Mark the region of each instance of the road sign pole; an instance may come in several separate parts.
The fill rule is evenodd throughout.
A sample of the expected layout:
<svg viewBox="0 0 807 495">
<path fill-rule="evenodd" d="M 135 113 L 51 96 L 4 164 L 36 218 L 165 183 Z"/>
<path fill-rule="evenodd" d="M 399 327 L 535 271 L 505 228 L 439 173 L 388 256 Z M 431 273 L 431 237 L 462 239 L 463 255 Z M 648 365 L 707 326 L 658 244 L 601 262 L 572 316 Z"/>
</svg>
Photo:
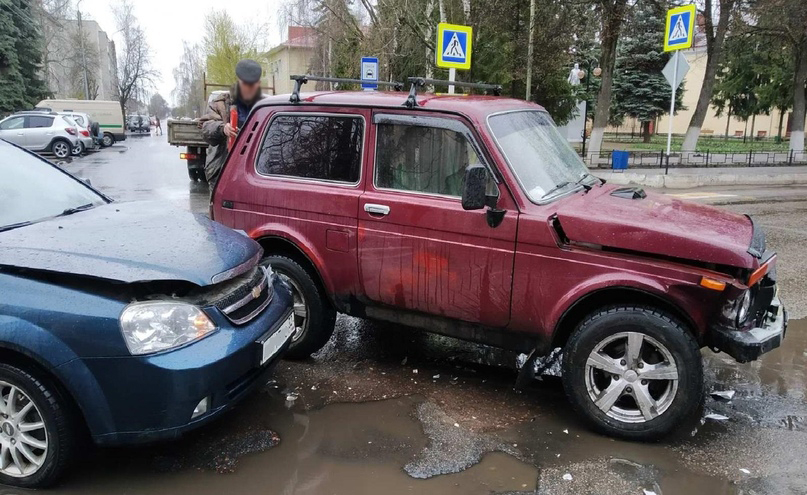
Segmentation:
<svg viewBox="0 0 807 495">
<path fill-rule="evenodd" d="M 456 79 L 456 69 L 452 67 L 452 68 L 449 69 L 449 81 L 453 83 Z M 454 85 L 448 85 L 448 93 L 450 94 L 454 94 L 455 92 L 454 87 L 455 89 Z"/>
<path fill-rule="evenodd" d="M 667 156 L 667 162 L 669 165 L 669 159 L 671 151 L 671 139 L 673 127 L 673 122 L 675 103 L 677 84 L 672 84 L 671 101 L 670 107 L 666 154 Z M 673 77 L 673 81 L 677 81 L 678 73 L 678 58 L 681 51 L 675 51 L 673 63 L 674 64 Z"/>
</svg>

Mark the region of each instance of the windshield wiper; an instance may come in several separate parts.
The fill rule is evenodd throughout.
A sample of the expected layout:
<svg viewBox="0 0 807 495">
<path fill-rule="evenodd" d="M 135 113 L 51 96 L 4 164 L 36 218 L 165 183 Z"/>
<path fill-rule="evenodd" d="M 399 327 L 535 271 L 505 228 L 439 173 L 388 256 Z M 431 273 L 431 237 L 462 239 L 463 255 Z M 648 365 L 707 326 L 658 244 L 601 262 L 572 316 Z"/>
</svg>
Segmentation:
<svg viewBox="0 0 807 495">
<path fill-rule="evenodd" d="M 3 226 L 0 226 L 0 232 L 2 232 L 30 225 L 34 222 L 30 221 L 23 221 L 25 222 L 20 222 Z"/>
<path fill-rule="evenodd" d="M 589 177 L 594 177 L 594 176 L 587 172 L 581 176 L 581 178 L 574 184 L 582 186 L 585 190 L 587 192 L 591 190 L 592 186 L 588 184 L 583 183 L 583 181 L 587 179 Z"/>
<path fill-rule="evenodd" d="M 571 185 L 575 184 L 570 181 L 564 181 L 557 185 L 553 188 L 546 192 L 542 197 L 543 198 L 549 196 L 553 193 L 570 185 Z"/>
<path fill-rule="evenodd" d="M 93 203 L 86 204 L 75 207 L 65 209 L 59 216 L 71 215 L 72 214 L 90 209 L 96 205 Z"/>
</svg>

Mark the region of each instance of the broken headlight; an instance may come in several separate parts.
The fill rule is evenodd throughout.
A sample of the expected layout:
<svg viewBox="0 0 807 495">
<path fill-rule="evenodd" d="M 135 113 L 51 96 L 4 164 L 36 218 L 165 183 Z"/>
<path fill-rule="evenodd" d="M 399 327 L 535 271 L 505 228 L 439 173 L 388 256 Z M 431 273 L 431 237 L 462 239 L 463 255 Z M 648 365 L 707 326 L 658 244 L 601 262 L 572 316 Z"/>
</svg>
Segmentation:
<svg viewBox="0 0 807 495">
<path fill-rule="evenodd" d="M 202 338 L 216 330 L 216 326 L 200 308 L 194 305 L 182 302 L 160 301 L 140 302 L 131 304 L 125 308 L 120 317 L 121 330 L 128 349 L 134 355 L 139 355 L 157 352 L 178 347 L 198 339 Z"/>
<path fill-rule="evenodd" d="M 744 323 L 748 317 L 752 299 L 750 290 L 745 290 L 736 298 L 725 302 L 722 312 L 724 318 L 730 322 L 734 323 L 738 327 Z"/>
</svg>

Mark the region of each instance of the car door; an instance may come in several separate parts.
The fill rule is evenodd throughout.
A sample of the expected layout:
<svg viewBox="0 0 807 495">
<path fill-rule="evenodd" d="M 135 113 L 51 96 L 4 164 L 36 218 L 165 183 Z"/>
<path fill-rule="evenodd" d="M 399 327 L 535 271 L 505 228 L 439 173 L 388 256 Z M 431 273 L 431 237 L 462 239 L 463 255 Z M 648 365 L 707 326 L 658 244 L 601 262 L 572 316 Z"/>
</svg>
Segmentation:
<svg viewBox="0 0 807 495">
<path fill-rule="evenodd" d="M 54 117 L 45 115 L 28 115 L 26 122 L 26 132 L 27 148 L 34 150 L 45 150 L 50 144 L 52 139 L 55 135 L 54 122 Z"/>
<path fill-rule="evenodd" d="M 360 200 L 359 217 L 359 261 L 362 289 L 368 299 L 379 304 L 501 328 L 509 322 L 517 217 L 516 209 L 507 189 L 497 179 L 488 159 L 467 125 L 458 117 L 421 114 L 417 116 L 381 112 L 374 114 L 375 152 L 372 175 Z M 488 226 L 486 210 L 466 211 L 461 206 L 462 183 L 466 167 L 471 164 L 484 164 L 491 173 L 489 194 L 499 194 L 498 207 L 508 209 L 501 224 L 495 227 Z"/>
<path fill-rule="evenodd" d="M 25 116 L 13 116 L 0 123 L 0 138 L 19 146 L 25 147 L 27 146 L 25 126 Z"/>
</svg>

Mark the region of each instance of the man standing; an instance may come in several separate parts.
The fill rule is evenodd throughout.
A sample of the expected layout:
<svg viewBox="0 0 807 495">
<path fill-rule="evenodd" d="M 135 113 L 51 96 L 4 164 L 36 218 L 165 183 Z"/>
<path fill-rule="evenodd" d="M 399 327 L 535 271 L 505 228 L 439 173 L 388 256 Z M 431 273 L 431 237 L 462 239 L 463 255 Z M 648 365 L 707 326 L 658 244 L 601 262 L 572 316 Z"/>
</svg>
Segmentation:
<svg viewBox="0 0 807 495">
<path fill-rule="evenodd" d="M 262 98 L 260 84 L 262 73 L 262 68 L 255 60 L 245 59 L 237 62 L 236 69 L 237 82 L 230 91 L 219 95 L 210 101 L 207 113 L 200 119 L 203 137 L 210 145 L 207 151 L 207 159 L 205 167 L 205 174 L 212 194 L 228 154 L 227 143 L 230 137 L 234 138 L 246 119 L 254 104 Z M 237 127 L 233 128 L 230 123 L 230 112 L 233 105 L 237 110 Z"/>
<path fill-rule="evenodd" d="M 159 116 L 155 115 L 155 127 L 156 125 L 155 131 L 155 135 L 162 135 L 161 121 L 160 120 Z"/>
</svg>

